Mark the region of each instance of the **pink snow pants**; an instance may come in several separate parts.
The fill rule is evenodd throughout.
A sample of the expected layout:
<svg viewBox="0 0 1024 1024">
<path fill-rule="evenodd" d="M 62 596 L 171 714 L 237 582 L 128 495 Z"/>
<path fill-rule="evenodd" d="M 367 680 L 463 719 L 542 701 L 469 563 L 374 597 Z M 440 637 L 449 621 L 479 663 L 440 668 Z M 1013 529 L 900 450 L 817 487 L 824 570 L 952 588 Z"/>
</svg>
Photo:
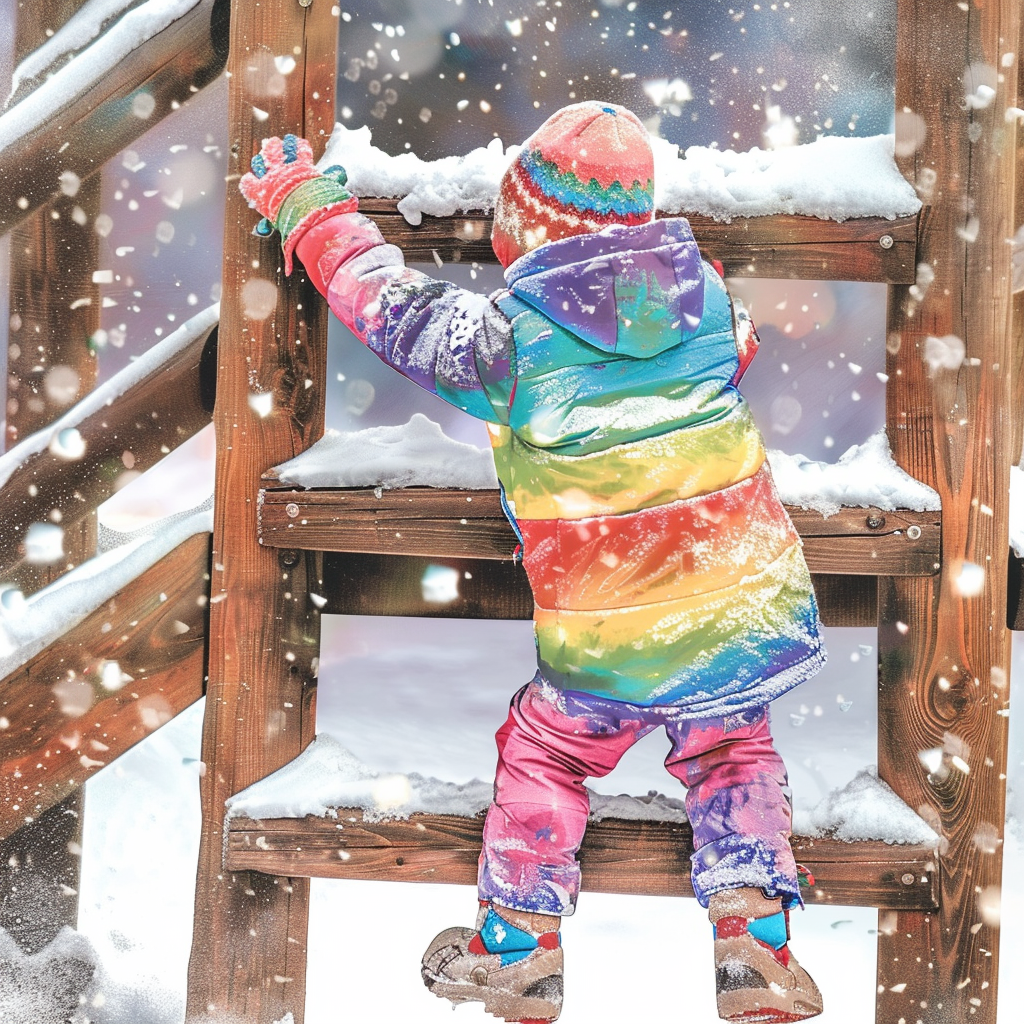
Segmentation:
<svg viewBox="0 0 1024 1024">
<path fill-rule="evenodd" d="M 697 898 L 705 908 L 712 893 L 734 887 L 758 887 L 770 898 L 782 895 L 786 908 L 801 903 L 796 867 L 790 845 L 791 814 L 785 767 L 772 742 L 767 706 L 722 717 L 702 719 L 686 718 L 677 707 L 640 707 L 579 692 L 556 690 L 538 676 L 513 697 L 508 718 L 496 735 L 498 754 L 494 800 L 486 816 L 478 878 L 480 898 L 517 910 L 560 915 L 572 914 L 580 887 L 580 869 L 576 859 L 590 811 L 585 779 L 608 775 L 632 743 L 663 725 L 672 744 L 664 765 L 686 788 L 685 806 L 693 829 L 692 882 Z"/>
</svg>

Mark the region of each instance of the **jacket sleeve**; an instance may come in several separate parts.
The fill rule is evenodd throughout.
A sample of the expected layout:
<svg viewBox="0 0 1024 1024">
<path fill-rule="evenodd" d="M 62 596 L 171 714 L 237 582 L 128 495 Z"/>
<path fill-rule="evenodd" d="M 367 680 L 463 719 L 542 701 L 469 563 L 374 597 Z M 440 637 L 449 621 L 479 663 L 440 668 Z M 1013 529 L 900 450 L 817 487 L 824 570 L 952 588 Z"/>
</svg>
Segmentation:
<svg viewBox="0 0 1024 1024">
<path fill-rule="evenodd" d="M 299 241 L 295 250 L 314 284 L 325 296 L 333 312 L 379 357 L 415 383 L 475 417 L 506 424 L 514 367 L 514 353 L 511 322 L 487 297 L 432 278 L 406 266 L 400 249 L 386 243 L 375 223 L 357 212 L 333 216 L 309 229 Z"/>
</svg>

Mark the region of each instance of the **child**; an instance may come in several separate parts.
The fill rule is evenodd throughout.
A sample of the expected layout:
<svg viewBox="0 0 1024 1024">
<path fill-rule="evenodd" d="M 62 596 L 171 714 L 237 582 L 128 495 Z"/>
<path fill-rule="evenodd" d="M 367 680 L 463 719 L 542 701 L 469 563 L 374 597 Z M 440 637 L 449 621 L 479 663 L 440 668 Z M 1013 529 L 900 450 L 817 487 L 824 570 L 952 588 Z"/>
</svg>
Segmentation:
<svg viewBox="0 0 1024 1024">
<path fill-rule="evenodd" d="M 527 141 L 501 181 L 491 238 L 508 285 L 489 299 L 411 270 L 370 220 L 358 214 L 340 167 L 318 174 L 307 143 L 292 136 L 267 140 L 240 185 L 246 197 L 281 233 L 288 272 L 294 252 L 337 316 L 382 359 L 425 388 L 488 423 L 498 473 L 534 594 L 539 672 L 513 699 L 508 720 L 499 731 L 495 795 L 484 825 L 476 928 L 450 928 L 436 937 L 423 956 L 422 974 L 428 989 L 456 1003 L 474 999 L 505 1020 L 555 1020 L 563 1002 L 559 916 L 573 913 L 581 879 L 576 859 L 588 816 L 587 777 L 607 775 L 634 741 L 663 725 L 673 745 L 665 767 L 684 784 L 694 843 L 692 885 L 713 924 L 719 1014 L 730 1021 L 796 1021 L 821 1012 L 821 994 L 788 951 L 788 910 L 801 902 L 791 846 L 786 770 L 771 741 L 767 703 L 815 673 L 824 661 L 817 610 L 799 540 L 773 486 L 761 437 L 736 386 L 759 343 L 750 321 L 699 253 L 686 219 L 653 220 L 653 157 L 647 132 L 634 114 L 619 106 L 585 101 L 558 111 Z"/>
</svg>

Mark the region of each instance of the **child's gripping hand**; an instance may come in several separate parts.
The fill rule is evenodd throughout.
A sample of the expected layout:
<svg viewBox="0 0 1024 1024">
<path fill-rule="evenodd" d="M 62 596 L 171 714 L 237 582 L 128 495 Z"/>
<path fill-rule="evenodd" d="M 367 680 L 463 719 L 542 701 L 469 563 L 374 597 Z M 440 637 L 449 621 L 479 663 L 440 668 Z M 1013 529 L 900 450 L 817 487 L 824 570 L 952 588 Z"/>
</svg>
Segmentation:
<svg viewBox="0 0 1024 1024">
<path fill-rule="evenodd" d="M 346 187 L 347 175 L 343 167 L 333 166 L 322 173 L 314 166 L 312 148 L 307 140 L 288 133 L 283 139 L 275 137 L 264 140 L 259 154 L 251 159 L 251 172 L 240 178 L 239 187 L 250 207 L 257 210 L 264 218 L 256 228 L 256 234 L 269 235 L 275 228 L 280 233 L 285 259 L 286 275 L 291 273 L 293 251 L 301 235 L 316 223 L 334 214 L 355 211 L 358 201 Z"/>
</svg>

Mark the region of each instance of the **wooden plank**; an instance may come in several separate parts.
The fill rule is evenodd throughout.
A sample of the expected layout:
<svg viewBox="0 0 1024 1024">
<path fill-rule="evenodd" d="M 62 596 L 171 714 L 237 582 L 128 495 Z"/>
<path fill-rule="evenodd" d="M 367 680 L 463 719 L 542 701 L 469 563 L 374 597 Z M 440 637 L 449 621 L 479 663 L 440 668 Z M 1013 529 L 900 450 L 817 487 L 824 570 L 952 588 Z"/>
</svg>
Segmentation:
<svg viewBox="0 0 1024 1024">
<path fill-rule="evenodd" d="M 777 215 L 720 221 L 698 214 L 687 214 L 696 239 L 706 256 L 719 259 L 725 266 L 726 276 L 913 283 L 915 277 L 917 217 L 851 219 L 842 223 L 795 215 Z M 408 262 L 433 263 L 435 254 L 445 262 L 496 263 L 490 244 L 492 215 L 479 211 L 447 217 L 424 217 L 421 225 L 411 226 L 397 209 L 396 199 L 364 198 L 359 207 L 376 222 L 387 240 L 401 248 Z M 673 216 L 659 211 L 658 216 Z"/>
<path fill-rule="evenodd" d="M 69 464 L 69 460 L 43 443 L 13 471 L 0 492 L 0 574 L 9 581 L 21 584 L 27 593 L 43 583 L 34 567 L 24 564 L 24 534 L 33 522 L 54 521 L 55 510 L 65 531 L 69 531 L 116 490 L 117 479 L 130 463 L 134 470 L 145 471 L 211 421 L 208 376 L 215 363 L 216 327 L 202 334 L 180 352 L 111 403 L 79 421 L 77 428 L 86 446 L 83 455 Z M 59 568 L 70 567 L 66 558 Z"/>
<path fill-rule="evenodd" d="M 322 611 L 329 614 L 409 616 L 482 619 L 532 619 L 534 606 L 532 592 L 522 566 L 509 560 L 439 559 L 386 555 L 331 553 L 324 557 L 322 595 L 327 601 Z M 431 593 L 428 574 L 440 568 L 453 570 L 458 595 L 454 599 L 437 600 L 448 595 Z"/>
<path fill-rule="evenodd" d="M 328 309 L 301 271 L 285 280 L 278 239 L 262 240 L 251 234 L 256 217 L 234 186 L 264 137 L 294 132 L 308 138 L 319 155 L 333 126 L 338 20 L 331 3 L 266 0 L 257 4 L 234 0 L 231 10 L 228 113 L 229 159 L 225 222 L 221 340 L 216 401 L 217 459 L 209 681 L 203 741 L 202 826 L 186 1012 L 186 1021 L 226 1018 L 269 1024 L 291 1014 L 296 1024 L 302 1024 L 304 1009 L 308 883 L 303 880 L 226 873 L 222 868 L 224 799 L 294 758 L 313 737 L 316 666 L 319 654 L 319 612 L 306 594 L 319 586 L 321 556 L 311 552 L 289 563 L 279 552 L 258 546 L 254 497 L 262 471 L 298 454 L 322 434 Z M 294 55 L 298 65 L 268 91 L 267 76 L 250 70 L 280 54 Z M 277 305 L 268 314 L 248 300 L 250 285 L 274 290 Z M 253 390 L 273 395 L 273 411 L 262 417 L 248 403 Z"/>
<path fill-rule="evenodd" d="M 230 870 L 248 870 L 313 877 L 476 884 L 483 819 L 415 813 L 408 820 L 366 821 L 358 809 L 338 809 L 338 818 L 275 819 L 259 821 L 239 817 L 229 821 L 225 866 Z M 869 842 L 846 843 L 830 839 L 793 837 L 796 858 L 812 872 L 816 884 L 804 892 L 807 902 L 924 910 L 934 908 L 938 885 L 933 848 Z M 690 881 L 691 828 L 685 823 L 607 819 L 590 822 L 579 854 L 585 890 L 639 895 L 694 896 Z"/>
<path fill-rule="evenodd" d="M 839 627 L 873 627 L 877 625 L 877 577 L 856 575 L 827 575 L 816 573 L 811 576 L 821 619 L 826 626 Z"/>
<path fill-rule="evenodd" d="M 27 663 L 0 682 L 0 841 L 34 820 L 82 785 L 90 776 L 203 695 L 210 537 L 202 534 L 189 539 Z M 125 685 L 110 689 L 110 675 L 103 672 L 104 665 L 115 661 Z"/>
<path fill-rule="evenodd" d="M 56 419 L 67 405 L 96 386 L 96 359 L 86 342 L 100 325 L 99 286 L 92 281 L 100 241 L 90 223 L 100 210 L 101 176 L 94 176 L 79 186 L 74 196 L 60 196 L 20 224 L 11 234 L 8 294 L 6 449 Z M 77 927 L 80 858 L 72 853 L 68 844 L 80 840 L 85 788 L 80 788 L 0 849 L 0 871 L 12 875 L 0 888 L 19 895 L 10 901 L 14 908 L 0 923 L 24 950 L 31 953 L 46 945 L 64 925 Z M 63 557 L 58 563 L 31 567 L 27 580 L 20 572 L 8 581 L 32 591 L 52 581 L 69 564 L 78 564 L 96 552 L 97 521 L 94 511 L 63 527 Z M 16 64 L 47 40 L 47 33 L 64 24 L 81 6 L 83 0 L 58 0 L 44 5 L 21 5 L 16 16 L 14 58 Z M 88 300 L 84 306 L 73 302 L 81 297 Z"/>
<path fill-rule="evenodd" d="M 154 37 L 140 45 L 81 94 L 67 96 L 67 104 L 36 130 L 20 134 L 13 142 L 0 150 L 0 234 L 5 233 L 60 192 L 60 174 L 70 170 L 84 181 L 107 162 L 220 74 L 226 55 L 228 0 L 203 0 Z M 146 93 L 155 102 L 148 118 L 131 115 L 133 97 Z"/>
<path fill-rule="evenodd" d="M 940 910 L 932 914 L 902 911 L 883 915 L 880 922 L 877 1019 L 988 1024 L 996 1020 L 999 947 L 998 897 L 1001 880 L 1010 660 L 1009 635 L 1005 628 L 1009 466 L 1018 453 L 1010 451 L 1012 349 L 1009 239 L 1017 226 L 1012 221 L 1016 124 L 1003 119 L 1006 108 L 1017 105 L 1016 73 L 997 74 L 1003 55 L 1020 43 L 1020 7 L 1016 0 L 987 0 L 959 14 L 927 0 L 897 0 L 897 148 L 904 139 L 904 116 L 917 115 L 928 133 L 913 153 L 900 159 L 903 172 L 929 194 L 930 214 L 923 222 L 917 258 L 935 273 L 928 287 L 891 289 L 887 333 L 887 426 L 896 459 L 905 470 L 938 490 L 943 506 L 942 574 L 932 578 L 879 579 L 879 772 L 902 799 L 932 821 L 941 835 Z M 926 338 L 962 338 L 967 358 L 957 368 L 932 367 L 924 360 Z M 989 85 L 992 102 L 964 103 L 977 84 Z M 918 754 L 932 750 L 937 767 L 927 771 Z"/>
<path fill-rule="evenodd" d="M 497 559 L 509 559 L 518 542 L 502 511 L 498 491 L 471 491 L 425 488 L 407 488 L 389 491 L 367 489 L 259 490 L 259 541 L 266 546 L 311 550 Z M 941 531 L 940 512 L 885 511 L 871 508 L 845 508 L 825 519 L 816 511 L 786 506 L 804 542 L 804 554 L 813 573 L 867 575 L 930 575 L 938 572 Z"/>
</svg>

